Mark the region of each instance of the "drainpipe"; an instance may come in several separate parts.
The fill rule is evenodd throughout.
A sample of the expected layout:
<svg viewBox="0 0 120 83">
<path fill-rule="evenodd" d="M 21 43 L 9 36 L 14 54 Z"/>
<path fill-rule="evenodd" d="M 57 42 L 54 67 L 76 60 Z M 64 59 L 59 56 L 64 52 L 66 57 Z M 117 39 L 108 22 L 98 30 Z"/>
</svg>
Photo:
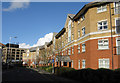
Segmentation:
<svg viewBox="0 0 120 83">
<path fill-rule="evenodd" d="M 114 69 L 114 65 L 113 56 L 113 41 L 112 28 L 112 22 L 111 9 L 111 5 L 110 4 L 112 3 L 109 3 L 109 10 L 110 18 L 110 22 L 111 34 L 111 47 L 112 53 L 111 51 L 112 57 L 112 69 Z"/>
</svg>

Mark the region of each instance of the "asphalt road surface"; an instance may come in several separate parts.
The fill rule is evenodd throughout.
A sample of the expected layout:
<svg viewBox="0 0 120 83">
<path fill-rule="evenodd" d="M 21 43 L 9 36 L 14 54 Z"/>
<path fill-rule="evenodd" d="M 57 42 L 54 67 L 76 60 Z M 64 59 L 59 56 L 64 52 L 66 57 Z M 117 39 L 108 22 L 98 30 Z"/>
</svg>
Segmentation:
<svg viewBox="0 0 120 83">
<path fill-rule="evenodd" d="M 77 83 L 77 82 L 73 80 L 60 77 L 57 76 L 52 74 L 48 74 L 44 72 L 42 72 L 42 70 L 39 72 L 36 71 L 31 69 L 20 67 L 16 68 L 14 68 L 7 70 L 3 71 L 2 74 L 2 83 L 6 83 L 11 82 L 11 83 L 16 82 L 14 83 L 20 82 L 21 83 L 25 82 L 26 83 L 27 82 L 32 83 L 30 82 L 35 83 L 35 82 L 42 83 L 40 82 L 54 83 L 52 82 L 59 83 L 57 82 L 62 83 L 67 83 L 65 82 L 73 83 Z"/>
</svg>

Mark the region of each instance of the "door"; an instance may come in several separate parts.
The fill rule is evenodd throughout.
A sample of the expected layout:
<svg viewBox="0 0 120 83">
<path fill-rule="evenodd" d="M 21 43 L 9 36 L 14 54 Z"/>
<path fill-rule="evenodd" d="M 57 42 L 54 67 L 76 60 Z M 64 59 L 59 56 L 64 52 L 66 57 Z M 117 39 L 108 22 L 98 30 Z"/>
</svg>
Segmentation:
<svg viewBox="0 0 120 83">
<path fill-rule="evenodd" d="M 69 62 L 69 67 L 71 67 L 71 62 Z"/>
</svg>

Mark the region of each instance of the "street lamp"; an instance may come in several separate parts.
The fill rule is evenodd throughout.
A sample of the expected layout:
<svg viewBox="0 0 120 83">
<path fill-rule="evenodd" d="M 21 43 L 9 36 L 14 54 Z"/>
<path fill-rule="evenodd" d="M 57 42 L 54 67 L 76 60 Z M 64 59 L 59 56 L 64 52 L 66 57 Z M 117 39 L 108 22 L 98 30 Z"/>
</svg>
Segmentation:
<svg viewBox="0 0 120 83">
<path fill-rule="evenodd" d="M 18 38 L 16 36 L 14 37 L 10 37 L 9 40 L 9 57 L 10 55 L 10 47 L 11 39 L 14 38 Z M 11 59 L 10 60 L 11 62 Z"/>
</svg>

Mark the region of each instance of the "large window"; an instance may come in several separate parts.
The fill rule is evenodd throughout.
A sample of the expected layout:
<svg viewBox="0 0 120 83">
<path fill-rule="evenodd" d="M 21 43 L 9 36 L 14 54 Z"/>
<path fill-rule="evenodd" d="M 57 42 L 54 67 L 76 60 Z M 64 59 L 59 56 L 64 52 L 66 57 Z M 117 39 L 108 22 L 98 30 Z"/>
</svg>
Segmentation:
<svg viewBox="0 0 120 83">
<path fill-rule="evenodd" d="M 119 34 L 120 32 L 120 19 L 116 18 L 115 21 L 115 29 L 117 34 Z"/>
<path fill-rule="evenodd" d="M 86 35 L 85 34 L 85 27 L 83 27 L 82 30 L 82 36 Z"/>
<path fill-rule="evenodd" d="M 115 12 L 114 13 L 116 14 L 120 14 L 120 2 L 115 2 L 114 8 L 115 10 L 114 9 Z"/>
<path fill-rule="evenodd" d="M 68 42 L 72 41 L 71 40 L 71 21 L 72 23 L 71 19 L 68 24 Z"/>
<path fill-rule="evenodd" d="M 98 13 L 102 12 L 107 11 L 107 5 L 101 5 L 103 6 L 99 6 L 97 9 L 97 13 Z"/>
<path fill-rule="evenodd" d="M 69 55 L 71 55 L 71 49 L 69 47 L 68 54 Z"/>
<path fill-rule="evenodd" d="M 82 68 L 85 68 L 86 64 L 86 61 L 84 60 L 82 60 Z"/>
<path fill-rule="evenodd" d="M 78 45 L 78 53 L 80 53 L 80 45 Z"/>
<path fill-rule="evenodd" d="M 109 68 L 109 59 L 99 59 L 99 68 Z"/>
<path fill-rule="evenodd" d="M 85 52 L 85 44 L 86 43 L 82 44 L 82 52 Z"/>
<path fill-rule="evenodd" d="M 98 49 L 109 49 L 109 44 L 108 39 L 100 39 L 102 40 L 98 40 Z"/>
<path fill-rule="evenodd" d="M 108 28 L 108 24 L 107 21 L 101 21 L 99 22 L 98 23 L 98 30 L 104 30 Z"/>
</svg>

